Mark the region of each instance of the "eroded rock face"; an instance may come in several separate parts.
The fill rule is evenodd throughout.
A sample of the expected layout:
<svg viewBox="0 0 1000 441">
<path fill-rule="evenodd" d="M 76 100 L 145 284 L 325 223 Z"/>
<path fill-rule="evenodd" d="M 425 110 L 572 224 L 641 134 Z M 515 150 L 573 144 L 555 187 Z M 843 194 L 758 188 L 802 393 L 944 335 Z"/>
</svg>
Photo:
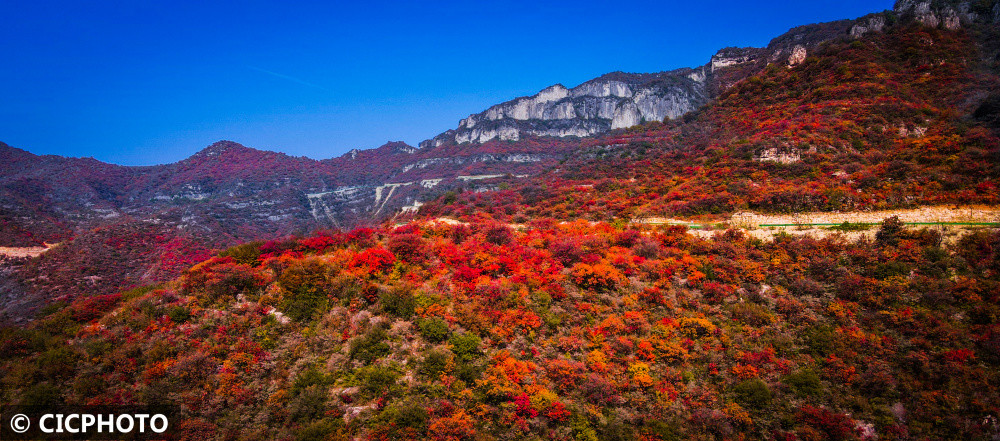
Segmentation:
<svg viewBox="0 0 1000 441">
<path fill-rule="evenodd" d="M 807 50 L 803 45 L 798 45 L 793 48 L 792 54 L 789 56 L 788 62 L 789 66 L 795 66 L 800 64 L 804 62 L 807 57 Z"/>
<path fill-rule="evenodd" d="M 886 24 L 884 15 L 877 15 L 866 19 L 863 19 L 851 29 L 850 34 L 853 39 L 858 39 L 871 32 L 881 32 L 885 27 Z"/>
<path fill-rule="evenodd" d="M 494 139 L 514 141 L 526 135 L 562 137 L 571 136 L 588 136 L 612 129 L 634 126 L 645 121 L 661 121 L 667 118 L 676 118 L 705 104 L 708 99 L 705 89 L 706 73 L 701 69 L 682 69 L 676 71 L 648 74 L 628 74 L 619 72 L 608 74 L 570 89 L 558 84 L 549 87 L 532 96 L 520 98 L 494 106 L 481 113 L 472 115 L 460 121 L 458 128 L 421 143 L 421 147 L 430 147 L 453 141 L 459 144 L 473 142 L 483 143 Z"/>
<path fill-rule="evenodd" d="M 761 54 L 761 50 L 757 48 L 724 48 L 715 54 L 711 59 L 710 66 L 713 73 L 721 69 L 746 64 L 752 63 L 758 59 Z"/>
<path fill-rule="evenodd" d="M 973 9 L 972 3 L 968 1 L 957 1 L 933 2 L 929 0 L 898 0 L 894 7 L 894 11 L 902 17 L 910 17 L 914 20 L 926 26 L 933 27 L 940 27 L 950 30 L 957 30 L 966 25 L 976 22 L 981 17 Z M 996 23 L 1000 9 L 1000 2 L 993 6 L 994 17 L 992 21 Z"/>
<path fill-rule="evenodd" d="M 890 24 L 888 13 L 876 13 L 854 20 L 845 20 L 797 27 L 774 39 L 764 48 L 724 48 L 713 55 L 707 64 L 701 67 L 649 74 L 611 73 L 570 88 L 557 83 L 532 96 L 518 98 L 495 106 L 461 120 L 458 126 L 420 144 L 420 148 L 435 147 L 450 143 L 483 143 L 493 140 L 516 141 L 526 136 L 583 137 L 652 121 L 677 118 L 704 105 L 712 98 L 771 63 L 792 66 L 803 63 L 808 54 L 824 42 L 848 36 L 857 39 L 873 32 L 881 32 Z M 974 22 L 1000 21 L 1000 5 L 991 0 L 988 5 L 956 0 L 898 0 L 894 7 L 896 15 L 904 20 L 914 20 L 924 24 L 953 30 Z"/>
</svg>

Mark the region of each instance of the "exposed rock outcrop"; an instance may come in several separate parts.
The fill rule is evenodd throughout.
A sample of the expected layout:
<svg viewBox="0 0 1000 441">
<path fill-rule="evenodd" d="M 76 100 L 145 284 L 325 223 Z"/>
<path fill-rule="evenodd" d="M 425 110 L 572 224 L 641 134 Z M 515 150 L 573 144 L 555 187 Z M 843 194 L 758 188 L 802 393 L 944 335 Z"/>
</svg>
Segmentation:
<svg viewBox="0 0 1000 441">
<path fill-rule="evenodd" d="M 855 25 L 851 28 L 850 35 L 853 39 L 858 39 L 871 32 L 881 32 L 885 27 L 886 23 L 884 14 L 877 14 L 860 20 L 859 23 Z"/>
<path fill-rule="evenodd" d="M 585 137 L 610 130 L 630 127 L 645 122 L 676 118 L 699 108 L 737 82 L 758 72 L 769 64 L 774 63 L 793 67 L 804 62 L 810 52 L 823 43 L 838 38 L 859 38 L 867 33 L 882 31 L 887 25 L 885 14 L 873 14 L 857 20 L 846 20 L 797 27 L 773 40 L 764 48 L 725 48 L 717 52 L 704 66 L 657 73 L 641 74 L 616 72 L 591 80 L 572 88 L 557 84 L 546 88 L 532 96 L 518 98 L 495 106 L 461 120 L 457 128 L 420 143 L 421 148 L 437 147 L 447 144 L 484 143 L 492 140 L 515 141 L 527 136 L 564 137 Z"/>
<path fill-rule="evenodd" d="M 714 73 L 718 70 L 725 68 L 752 63 L 761 57 L 763 51 L 759 48 L 724 48 L 713 55 L 710 62 L 711 72 Z"/>
<path fill-rule="evenodd" d="M 1000 21 L 1000 4 L 995 0 L 983 2 L 959 1 L 899 0 L 894 6 L 894 12 L 904 19 L 910 19 L 930 27 L 939 27 L 950 30 L 956 30 L 976 22 L 990 22 L 995 23 Z M 989 16 L 992 9 L 992 17 Z"/>
<path fill-rule="evenodd" d="M 793 50 L 788 60 L 788 66 L 796 66 L 804 62 L 807 57 L 808 52 L 806 48 L 801 45 L 797 45 Z"/>
<path fill-rule="evenodd" d="M 481 113 L 470 116 L 460 122 L 458 128 L 421 143 L 421 147 L 438 146 L 450 141 L 461 143 L 475 142 L 482 143 L 495 139 L 504 140 L 516 140 L 525 135 L 561 137 L 572 136 L 588 136 L 612 129 L 628 127 L 647 121 L 660 121 L 666 118 L 675 118 L 696 109 L 708 101 L 705 84 L 707 76 L 703 69 L 687 69 L 651 74 L 632 74 L 617 72 L 605 75 L 570 89 L 560 84 L 553 85 L 532 96 L 519 98 L 492 107 Z"/>
</svg>

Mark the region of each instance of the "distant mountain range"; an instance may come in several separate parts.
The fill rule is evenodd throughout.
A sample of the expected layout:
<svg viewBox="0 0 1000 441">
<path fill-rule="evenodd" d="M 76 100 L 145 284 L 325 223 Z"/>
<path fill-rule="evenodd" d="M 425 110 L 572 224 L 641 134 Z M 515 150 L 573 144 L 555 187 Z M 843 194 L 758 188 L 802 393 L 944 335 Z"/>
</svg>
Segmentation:
<svg viewBox="0 0 1000 441">
<path fill-rule="evenodd" d="M 341 157 L 320 161 L 249 148 L 223 140 L 182 161 L 159 166 L 129 167 L 102 163 L 96 160 L 34 155 L 0 143 L 0 160 L 6 168 L 0 178 L 0 216 L 5 226 L 0 242 L 4 246 L 28 246 L 48 242 L 57 242 L 85 230 L 128 218 L 154 219 L 181 229 L 248 239 L 315 230 L 362 225 L 397 214 L 402 209 L 460 185 L 502 176 L 535 174 L 553 164 L 564 150 L 550 145 L 499 150 L 491 145 L 460 149 L 420 150 L 402 143 L 389 143 L 376 149 L 351 152 Z"/>
</svg>

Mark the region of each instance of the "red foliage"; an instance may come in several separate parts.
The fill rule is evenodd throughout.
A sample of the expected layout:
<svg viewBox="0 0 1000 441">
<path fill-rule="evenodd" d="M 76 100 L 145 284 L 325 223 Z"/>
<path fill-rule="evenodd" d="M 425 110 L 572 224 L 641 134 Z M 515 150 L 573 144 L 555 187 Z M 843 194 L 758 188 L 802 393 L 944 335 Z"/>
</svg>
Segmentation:
<svg viewBox="0 0 1000 441">
<path fill-rule="evenodd" d="M 848 416 L 844 414 L 833 412 L 824 408 L 816 407 L 809 405 L 804 405 L 799 411 L 796 417 L 797 421 L 800 423 L 822 432 L 828 439 L 833 441 L 850 440 L 858 439 L 859 430 L 857 429 L 854 421 Z"/>
<path fill-rule="evenodd" d="M 370 248 L 357 253 L 352 259 L 350 263 L 350 268 L 360 268 L 364 269 L 370 274 L 375 274 L 384 272 L 392 268 L 392 266 L 396 259 L 395 255 L 386 249 L 380 248 Z"/>
<path fill-rule="evenodd" d="M 76 302 L 71 307 L 73 319 L 79 322 L 88 322 L 96 319 L 100 317 L 117 306 L 120 300 L 120 294 L 110 294 L 106 295 L 96 296 L 86 298 Z"/>
</svg>

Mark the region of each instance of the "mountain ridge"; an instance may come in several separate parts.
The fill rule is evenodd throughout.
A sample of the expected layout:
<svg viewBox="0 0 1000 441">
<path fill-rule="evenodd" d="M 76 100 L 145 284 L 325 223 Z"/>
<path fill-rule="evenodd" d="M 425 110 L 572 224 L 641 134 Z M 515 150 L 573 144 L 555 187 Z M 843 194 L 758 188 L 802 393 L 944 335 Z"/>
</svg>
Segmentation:
<svg viewBox="0 0 1000 441">
<path fill-rule="evenodd" d="M 523 135 L 566 137 L 584 137 L 637 125 L 643 122 L 677 118 L 700 108 L 734 83 L 769 64 L 785 60 L 790 66 L 805 58 L 809 49 L 832 39 L 848 37 L 867 17 L 798 26 L 773 39 L 764 47 L 728 47 L 718 50 L 705 65 L 651 73 L 610 72 L 567 89 L 561 82 L 547 87 L 534 95 L 519 97 L 501 103 L 461 120 L 458 127 L 419 143 L 421 148 L 439 146 L 449 142 L 460 144 L 493 140 L 515 141 Z M 867 28 L 882 30 L 879 26 L 868 23 Z"/>
</svg>

